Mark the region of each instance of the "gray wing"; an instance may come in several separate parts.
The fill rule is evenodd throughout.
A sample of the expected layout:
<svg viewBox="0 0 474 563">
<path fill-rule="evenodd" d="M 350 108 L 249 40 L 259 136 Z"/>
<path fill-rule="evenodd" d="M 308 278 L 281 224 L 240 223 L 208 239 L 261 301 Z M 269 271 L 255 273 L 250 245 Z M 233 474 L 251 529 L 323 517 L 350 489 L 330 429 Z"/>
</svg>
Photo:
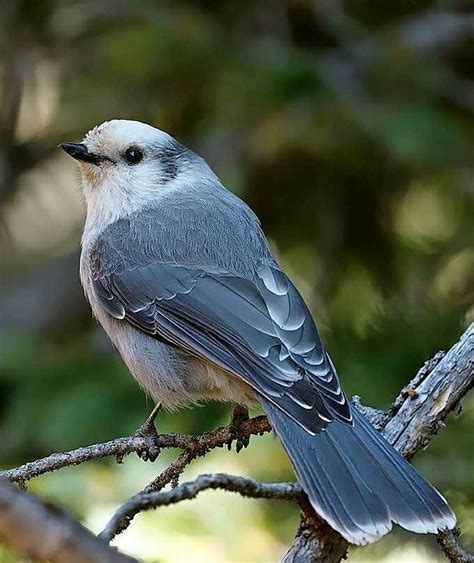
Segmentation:
<svg viewBox="0 0 474 563">
<path fill-rule="evenodd" d="M 351 423 L 352 419 L 349 406 L 333 366 L 323 347 L 312 317 L 301 296 L 285 274 L 274 265 L 260 265 L 255 281 L 221 271 L 208 272 L 198 268 L 157 262 L 116 274 L 101 275 L 100 268 L 93 268 L 94 289 L 102 305 L 109 314 L 118 319 L 124 319 L 138 329 L 153 337 L 185 349 L 192 354 L 210 361 L 239 377 L 310 432 L 314 433 L 324 428 L 333 419 Z"/>
</svg>

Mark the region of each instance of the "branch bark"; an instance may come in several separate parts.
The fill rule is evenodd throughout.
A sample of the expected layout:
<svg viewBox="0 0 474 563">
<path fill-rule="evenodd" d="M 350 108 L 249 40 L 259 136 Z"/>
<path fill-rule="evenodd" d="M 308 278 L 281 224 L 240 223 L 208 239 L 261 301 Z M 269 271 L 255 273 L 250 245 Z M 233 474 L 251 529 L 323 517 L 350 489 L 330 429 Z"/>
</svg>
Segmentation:
<svg viewBox="0 0 474 563">
<path fill-rule="evenodd" d="M 67 467 L 78 465 L 92 460 L 115 456 L 120 463 L 126 455 L 136 453 L 141 456 L 145 452 L 159 453 L 160 449 L 178 448 L 186 451 L 190 460 L 205 455 L 209 450 L 229 444 L 235 437 L 230 426 L 218 428 L 199 436 L 176 433 L 140 435 L 118 438 L 104 443 L 96 444 L 61 453 L 54 453 L 47 457 L 8 470 L 0 471 L 0 478 L 23 484 L 35 477 Z M 254 435 L 261 435 L 272 430 L 266 416 L 258 416 L 242 423 L 239 428 L 239 436 L 248 438 Z"/>
<path fill-rule="evenodd" d="M 450 561 L 458 563 L 474 563 L 474 556 L 466 552 L 457 542 L 457 538 L 461 532 L 457 529 L 453 531 L 445 531 L 438 534 L 437 541 L 442 550 Z"/>
<path fill-rule="evenodd" d="M 53 506 L 45 503 L 30 494 L 20 490 L 7 482 L 0 479 L 0 541 L 3 540 L 29 560 L 42 561 L 50 561 L 56 563 L 134 563 L 136 559 L 123 555 L 86 529 L 81 524 Z"/>
<path fill-rule="evenodd" d="M 295 501 L 303 506 L 305 502 L 305 496 L 298 483 L 260 483 L 250 479 L 222 473 L 217 474 L 205 474 L 201 475 L 193 481 L 180 485 L 169 491 L 162 492 L 156 491 L 138 494 L 130 499 L 119 508 L 100 535 L 103 540 L 110 541 L 121 530 L 124 521 L 129 521 L 133 515 L 162 506 L 166 506 L 186 500 L 194 499 L 200 493 L 206 490 L 213 490 L 220 489 L 237 493 L 245 497 Z"/>
</svg>

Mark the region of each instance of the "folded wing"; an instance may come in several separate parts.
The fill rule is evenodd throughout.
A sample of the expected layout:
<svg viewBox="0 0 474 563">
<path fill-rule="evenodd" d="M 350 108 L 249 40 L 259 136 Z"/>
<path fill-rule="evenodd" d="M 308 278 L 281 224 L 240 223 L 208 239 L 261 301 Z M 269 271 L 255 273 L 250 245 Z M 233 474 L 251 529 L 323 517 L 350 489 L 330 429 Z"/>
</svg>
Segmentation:
<svg viewBox="0 0 474 563">
<path fill-rule="evenodd" d="M 222 271 L 207 271 L 197 268 L 159 262 L 109 275 L 100 275 L 99 257 L 93 259 L 94 289 L 104 309 L 115 318 L 124 320 L 152 337 L 160 338 L 185 349 L 190 353 L 215 363 L 243 380 L 309 432 L 316 433 L 333 420 L 352 423 L 350 409 L 333 366 L 323 347 L 312 317 L 299 293 L 284 273 L 274 264 L 261 264 L 257 269 L 255 279 L 251 280 Z"/>
</svg>

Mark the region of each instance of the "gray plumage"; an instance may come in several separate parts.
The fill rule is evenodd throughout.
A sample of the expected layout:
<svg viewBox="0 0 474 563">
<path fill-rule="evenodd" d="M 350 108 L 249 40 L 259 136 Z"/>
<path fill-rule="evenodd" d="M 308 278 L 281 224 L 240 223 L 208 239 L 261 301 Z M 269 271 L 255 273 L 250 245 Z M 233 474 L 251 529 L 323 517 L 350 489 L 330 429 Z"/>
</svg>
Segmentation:
<svg viewBox="0 0 474 563">
<path fill-rule="evenodd" d="M 159 131 L 155 140 L 149 127 L 141 138 L 123 139 L 123 148 L 117 140 L 107 155 L 113 167 L 91 190 L 113 191 L 113 175 L 125 148 L 131 144 L 143 149 L 143 164 L 134 164 L 134 172 L 124 168 L 117 181 L 122 183 L 123 205 L 104 222 L 94 213 L 93 204 L 107 213 L 107 202 L 97 202 L 97 192 L 91 192 L 81 260 L 81 277 L 93 311 L 113 341 L 133 375 L 157 399 L 171 406 L 210 397 L 246 402 L 259 402 L 268 414 L 316 511 L 349 541 L 360 544 L 374 541 L 390 530 L 393 521 L 412 531 L 434 533 L 441 528 L 454 526 L 455 519 L 445 500 L 350 406 L 340 386 L 336 371 L 322 344 L 314 322 L 300 294 L 274 260 L 255 214 L 239 199 L 224 188 L 201 158 Z M 118 136 L 133 129 L 128 122 L 112 122 L 88 138 L 91 153 L 105 147 L 100 141 L 106 135 Z M 144 182 L 143 204 L 135 200 L 139 182 Z"/>
<path fill-rule="evenodd" d="M 217 184 L 196 181 L 184 192 L 172 194 L 172 206 L 165 196 L 155 206 L 118 221 L 105 230 L 91 250 L 91 269 L 94 290 L 104 308 L 116 319 L 124 319 L 147 335 L 159 337 L 194 355 L 211 360 L 222 368 L 239 376 L 255 390 L 279 406 L 309 431 L 316 432 L 334 418 L 351 421 L 350 411 L 335 374 L 320 341 L 313 320 L 300 295 L 273 259 L 254 215 L 243 202 Z"/>
</svg>

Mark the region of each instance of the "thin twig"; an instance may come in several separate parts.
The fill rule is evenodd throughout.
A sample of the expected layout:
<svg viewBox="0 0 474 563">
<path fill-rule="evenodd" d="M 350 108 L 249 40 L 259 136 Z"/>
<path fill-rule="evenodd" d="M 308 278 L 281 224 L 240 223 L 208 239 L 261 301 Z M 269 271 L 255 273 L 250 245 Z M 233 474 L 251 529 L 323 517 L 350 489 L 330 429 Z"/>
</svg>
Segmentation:
<svg viewBox="0 0 474 563">
<path fill-rule="evenodd" d="M 140 503 L 137 502 L 135 510 L 133 502 L 143 496 L 151 493 L 161 491 L 167 484 L 177 485 L 180 476 L 186 467 L 198 454 L 194 454 L 187 450 L 183 452 L 148 485 L 141 491 L 137 493 L 127 501 L 119 507 L 100 535 L 104 539 L 110 542 L 115 537 L 126 530 L 134 518 L 140 511 Z M 123 514 L 123 517 L 117 517 L 117 514 Z M 205 455 L 205 451 L 199 455 Z M 123 507 L 128 506 L 128 508 Z"/>
<path fill-rule="evenodd" d="M 298 483 L 260 483 L 248 478 L 222 473 L 201 475 L 193 481 L 183 484 L 169 491 L 163 492 L 150 492 L 135 495 L 119 508 L 100 535 L 102 539 L 109 541 L 113 538 L 126 520 L 137 513 L 195 498 L 200 492 L 210 489 L 221 489 L 232 492 L 238 493 L 245 497 L 284 500 L 304 502 L 305 495 Z"/>
<path fill-rule="evenodd" d="M 180 476 L 191 462 L 198 457 L 204 457 L 212 448 L 228 445 L 235 439 L 238 443 L 247 442 L 254 433 L 262 434 L 271 428 L 266 417 L 259 417 L 240 421 L 237 429 L 235 425 L 234 415 L 231 422 L 225 429 L 224 433 L 220 429 L 197 438 L 192 447 L 188 447 L 166 468 L 140 492 L 136 493 L 130 500 L 136 499 L 153 492 L 161 491 L 167 485 L 171 483 L 175 489 L 178 484 Z M 101 535 L 111 541 L 114 537 L 127 529 L 133 519 L 140 511 L 138 502 L 136 511 L 131 503 L 128 510 L 123 510 L 125 517 L 117 519 L 112 527 L 109 521 Z M 116 511 L 122 512 L 123 507 L 129 503 L 127 502 Z M 252 433 L 248 428 L 249 423 L 252 423 Z"/>
<path fill-rule="evenodd" d="M 234 437 L 231 429 L 229 425 L 198 436 L 177 433 L 159 434 L 155 437 L 151 436 L 134 436 L 119 438 L 104 443 L 96 444 L 61 453 L 54 453 L 47 457 L 22 465 L 18 467 L 0 472 L 0 477 L 13 482 L 23 483 L 35 477 L 67 467 L 78 465 L 92 460 L 108 457 L 115 457 L 121 459 L 134 452 L 140 454 L 143 450 L 156 448 L 163 449 L 176 448 L 195 453 L 195 458 L 199 455 L 204 455 L 211 449 L 224 446 Z M 265 416 L 258 416 L 242 423 L 240 427 L 240 434 L 244 437 L 249 437 L 253 435 L 261 435 L 272 430 Z"/>
</svg>

